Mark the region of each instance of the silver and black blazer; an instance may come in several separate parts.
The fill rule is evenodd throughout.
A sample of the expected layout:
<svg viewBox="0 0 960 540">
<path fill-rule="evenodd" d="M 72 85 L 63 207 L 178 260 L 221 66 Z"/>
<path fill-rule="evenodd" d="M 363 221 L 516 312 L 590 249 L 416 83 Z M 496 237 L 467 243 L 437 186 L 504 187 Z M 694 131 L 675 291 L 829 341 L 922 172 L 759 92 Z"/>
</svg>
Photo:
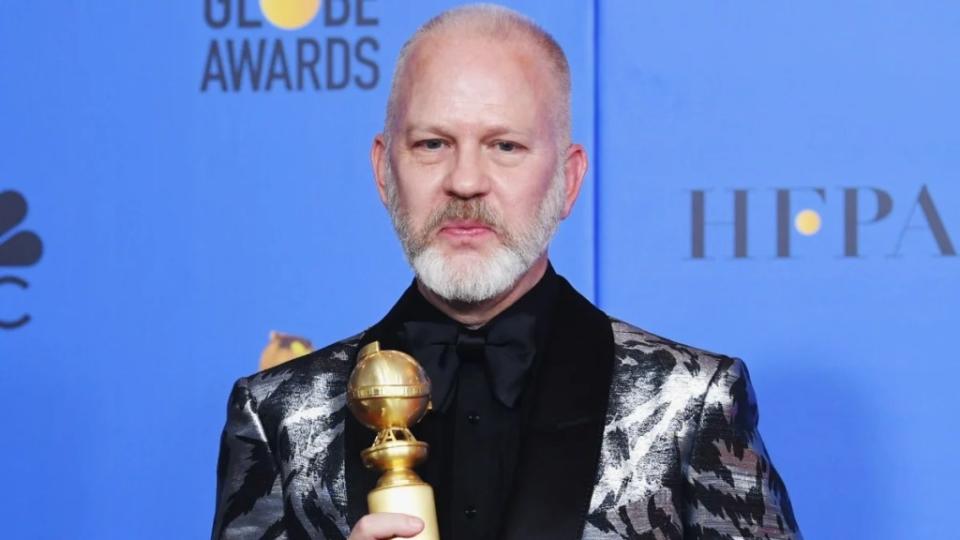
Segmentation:
<svg viewBox="0 0 960 540">
<path fill-rule="evenodd" d="M 745 365 L 738 359 L 710 353 L 667 340 L 604 315 L 563 280 L 547 356 L 536 376 L 533 410 L 503 528 L 502 539 L 801 539 L 784 483 L 770 461 L 757 429 L 757 405 Z M 237 380 L 232 391 L 220 450 L 213 539 L 346 539 L 352 526 L 366 511 L 366 494 L 373 485 L 359 463 L 359 451 L 370 443 L 373 435 L 346 411 L 345 387 L 359 348 L 376 337 L 378 327 L 266 371 Z"/>
</svg>

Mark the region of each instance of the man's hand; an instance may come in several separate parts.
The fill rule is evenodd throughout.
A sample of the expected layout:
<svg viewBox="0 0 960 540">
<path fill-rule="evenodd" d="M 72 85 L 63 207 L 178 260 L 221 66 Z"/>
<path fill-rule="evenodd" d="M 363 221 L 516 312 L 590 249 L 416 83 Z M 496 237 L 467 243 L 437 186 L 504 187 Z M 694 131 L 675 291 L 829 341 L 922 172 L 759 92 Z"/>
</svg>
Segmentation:
<svg viewBox="0 0 960 540">
<path fill-rule="evenodd" d="M 361 518 L 352 530 L 348 540 L 386 540 L 398 537 L 403 538 L 411 537 L 422 531 L 424 524 L 420 519 L 410 515 L 395 513 L 372 513 Z"/>
</svg>

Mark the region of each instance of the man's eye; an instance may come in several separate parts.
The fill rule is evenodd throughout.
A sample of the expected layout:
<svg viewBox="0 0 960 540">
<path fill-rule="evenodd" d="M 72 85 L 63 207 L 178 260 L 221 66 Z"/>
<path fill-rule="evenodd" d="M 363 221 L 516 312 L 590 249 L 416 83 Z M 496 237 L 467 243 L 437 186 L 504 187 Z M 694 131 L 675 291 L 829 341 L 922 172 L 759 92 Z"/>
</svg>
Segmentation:
<svg viewBox="0 0 960 540">
<path fill-rule="evenodd" d="M 440 150 L 443 146 L 443 141 L 439 139 L 428 139 L 417 142 L 416 146 L 422 147 L 429 150 Z"/>
<path fill-rule="evenodd" d="M 515 143 L 507 141 L 501 141 L 497 143 L 497 147 L 500 151 L 507 152 L 513 152 L 518 149 L 518 145 Z"/>
</svg>

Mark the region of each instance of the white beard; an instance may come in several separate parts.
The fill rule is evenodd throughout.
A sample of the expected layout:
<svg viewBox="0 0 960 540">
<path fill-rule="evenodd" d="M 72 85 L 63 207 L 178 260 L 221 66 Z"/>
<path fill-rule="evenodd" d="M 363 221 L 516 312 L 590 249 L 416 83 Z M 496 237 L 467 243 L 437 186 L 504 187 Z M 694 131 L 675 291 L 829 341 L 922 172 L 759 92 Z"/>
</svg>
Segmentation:
<svg viewBox="0 0 960 540">
<path fill-rule="evenodd" d="M 388 161 L 386 185 L 389 212 L 407 258 L 417 277 L 426 287 L 445 300 L 470 303 L 479 303 L 498 296 L 511 288 L 546 250 L 559 222 L 565 200 L 565 177 L 561 163 L 540 206 L 535 220 L 518 231 L 508 231 L 503 228 L 501 219 L 482 200 L 452 201 L 444 208 L 438 209 L 421 230 L 414 231 L 407 215 L 400 207 L 396 186 L 396 180 Z M 478 218 L 491 225 L 501 234 L 500 241 L 487 256 L 473 252 L 445 256 L 439 248 L 427 240 L 435 228 L 450 214 Z"/>
<path fill-rule="evenodd" d="M 509 289 L 530 266 L 520 255 L 502 246 L 496 247 L 493 253 L 487 256 L 474 253 L 445 256 L 435 246 L 429 246 L 413 258 L 411 265 L 422 283 L 439 296 L 447 300 L 474 303 L 490 299 Z"/>
</svg>

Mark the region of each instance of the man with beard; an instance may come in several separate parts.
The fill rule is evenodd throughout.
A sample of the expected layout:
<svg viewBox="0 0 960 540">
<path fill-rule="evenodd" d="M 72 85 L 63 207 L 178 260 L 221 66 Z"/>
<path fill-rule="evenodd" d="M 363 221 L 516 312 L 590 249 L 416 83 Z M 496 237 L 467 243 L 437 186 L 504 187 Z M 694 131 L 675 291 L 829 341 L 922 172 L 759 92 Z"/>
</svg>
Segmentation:
<svg viewBox="0 0 960 540">
<path fill-rule="evenodd" d="M 588 165 L 584 148 L 570 141 L 570 74 L 564 53 L 551 37 L 525 17 L 500 7 L 468 6 L 443 13 L 420 28 L 401 50 L 392 85 L 384 131 L 373 142 L 371 157 L 378 191 L 389 211 L 416 278 L 385 318 L 361 334 L 235 383 L 222 440 L 214 538 L 329 538 L 374 539 L 415 536 L 423 526 L 418 519 L 398 514 L 368 514 L 365 500 L 379 473 L 364 469 L 359 456 L 372 434 L 345 411 L 345 390 L 358 350 L 372 341 L 413 354 L 431 378 L 433 409 L 412 431 L 429 445 L 431 455 L 419 473 L 435 488 L 440 534 L 444 539 L 709 538 L 800 538 L 785 487 L 768 458 L 757 430 L 757 409 L 743 362 L 684 346 L 612 319 L 589 303 L 550 267 L 546 249 L 558 223 L 571 212 Z"/>
</svg>

